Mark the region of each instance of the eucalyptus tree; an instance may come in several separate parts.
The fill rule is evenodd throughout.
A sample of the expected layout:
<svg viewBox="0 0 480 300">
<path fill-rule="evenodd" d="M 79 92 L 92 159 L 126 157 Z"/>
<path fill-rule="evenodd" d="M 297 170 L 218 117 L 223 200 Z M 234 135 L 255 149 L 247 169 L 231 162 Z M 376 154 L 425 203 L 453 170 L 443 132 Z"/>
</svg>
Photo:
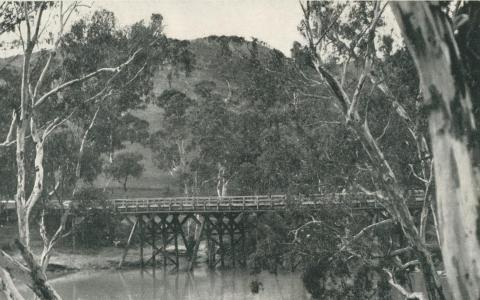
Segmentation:
<svg viewBox="0 0 480 300">
<path fill-rule="evenodd" d="M 196 109 L 193 113 L 194 117 L 191 124 L 194 141 L 193 141 L 198 150 L 198 156 L 197 165 L 202 168 L 199 171 L 206 180 L 215 182 L 216 192 L 219 197 L 227 195 L 229 185 L 236 174 L 237 170 L 236 168 L 239 157 L 239 149 L 241 149 L 241 141 L 236 133 L 235 122 L 236 116 L 234 112 L 229 109 L 229 98 L 224 99 L 220 93 L 216 90 L 216 84 L 211 81 L 202 81 L 196 85 L 196 92 L 199 97 L 197 104 Z"/>
<path fill-rule="evenodd" d="M 392 110 L 410 136 L 409 144 L 414 144 L 420 156 L 419 160 L 427 162 L 422 167 L 426 178 L 418 176 L 429 185 L 431 181 L 428 155 L 422 156 L 428 151 L 425 140 L 416 129 L 414 120 L 400 103 L 397 96 L 393 94 L 381 71 L 383 62 L 379 54 L 382 39 L 377 29 L 384 24 L 382 14 L 387 4 L 380 2 L 335 3 L 331 2 L 307 2 L 301 5 L 304 15 L 300 28 L 307 41 L 306 49 L 310 55 L 309 61 L 316 73 L 317 78 L 310 77 L 312 83 L 325 84 L 329 88 L 347 127 L 360 143 L 368 159 L 363 173 L 372 180 L 368 186 L 358 186 L 365 191 L 376 196 L 393 220 L 399 224 L 417 258 L 425 279 L 428 295 L 432 299 L 444 299 L 444 293 L 430 251 L 427 247 L 423 230 L 417 228 L 415 221 L 407 206 L 406 191 L 407 182 L 401 177 L 405 170 L 401 164 L 396 166 L 380 138 L 374 136 L 369 103 L 373 92 L 379 93 L 384 102 L 391 106 Z M 428 196 L 424 202 L 424 216 L 431 209 Z M 385 267 L 384 274 L 391 277 L 392 271 Z M 392 277 L 390 282 L 393 288 L 399 288 Z M 383 39 L 387 48 L 392 44 Z M 364 91 L 370 84 L 371 93 Z M 374 226 L 383 226 L 385 222 L 379 222 Z M 338 71 L 338 63 L 344 64 L 342 68 Z M 353 64 L 354 72 L 348 74 Z M 412 294 L 407 297 L 419 297 Z M 414 104 L 417 99 L 410 99 Z M 400 288 L 401 293 L 407 291 Z"/>
<path fill-rule="evenodd" d="M 81 21 L 74 25 L 69 33 L 65 33 L 65 27 L 69 18 L 78 7 L 77 1 L 65 7 L 62 2 L 57 3 L 45 2 L 8 2 L 2 5 L 2 27 L 19 34 L 22 56 L 21 83 L 16 87 L 19 96 L 11 107 L 9 128 L 2 146 L 16 148 L 16 205 L 19 235 L 16 244 L 22 255 L 26 266 L 2 252 L 2 266 L 13 272 L 18 272 L 37 296 L 42 299 L 59 299 L 60 297 L 46 281 L 45 271 L 53 247 L 63 234 L 66 218 L 65 214 L 57 231 L 50 238 L 45 229 L 42 217 L 40 231 L 44 244 L 43 251 L 38 258 L 33 254 L 30 243 L 31 238 L 30 225 L 33 210 L 45 192 L 45 145 L 55 131 L 70 126 L 76 127 L 77 114 L 87 119 L 84 132 L 81 139 L 75 172 L 80 177 L 81 158 L 88 135 L 98 117 L 103 103 L 111 97 L 128 104 L 132 91 L 127 95 L 121 91 L 129 88 L 141 78 L 146 79 L 159 67 L 155 62 L 162 58 L 159 50 L 166 40 L 162 34 L 162 17 L 154 14 L 148 26 L 140 24 L 130 32 L 115 30 L 115 20 L 113 14 L 106 12 L 95 13 L 90 24 Z M 51 14 L 58 22 L 58 31 L 50 33 L 45 40 L 49 25 L 47 13 Z M 133 89 L 134 94 L 137 98 L 153 85 L 149 80 L 145 80 L 144 90 Z M 42 55 L 38 55 L 37 49 L 42 46 L 44 41 L 51 42 L 51 47 Z M 80 52 L 87 50 L 90 60 L 79 61 Z M 29 142 L 33 142 L 32 161 L 28 160 Z M 9 282 L 8 273 L 2 271 L 4 282 Z M 12 298 L 19 298 L 19 293 L 9 291 Z M 134 29 L 141 29 L 142 34 L 137 34 Z M 10 290 L 12 285 L 2 285 Z M 28 184 L 30 175 L 32 184 Z M 86 48 L 71 46 L 80 45 Z"/>
<path fill-rule="evenodd" d="M 184 194 L 187 195 L 191 192 L 196 193 L 193 179 L 195 176 L 192 171 L 191 165 L 195 157 L 195 148 L 193 144 L 192 133 L 192 127 L 190 126 L 191 112 L 194 106 L 194 101 L 183 93 L 173 89 L 171 90 L 166 90 L 158 97 L 155 104 L 163 109 L 162 121 L 162 128 L 156 132 L 151 137 L 151 143 L 154 154 L 154 161 L 159 168 L 166 170 L 173 176 L 179 179 L 183 188 Z"/>
</svg>

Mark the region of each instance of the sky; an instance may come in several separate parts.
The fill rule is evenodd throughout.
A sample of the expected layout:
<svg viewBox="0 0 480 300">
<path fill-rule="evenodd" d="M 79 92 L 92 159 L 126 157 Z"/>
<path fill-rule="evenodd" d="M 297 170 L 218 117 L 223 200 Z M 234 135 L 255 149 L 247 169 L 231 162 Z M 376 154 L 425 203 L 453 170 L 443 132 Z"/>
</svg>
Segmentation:
<svg viewBox="0 0 480 300">
<path fill-rule="evenodd" d="M 164 16 L 165 32 L 169 37 L 180 39 L 192 39 L 214 35 L 234 35 L 241 36 L 249 40 L 254 37 L 264 42 L 271 47 L 282 51 L 286 56 L 290 56 L 290 51 L 293 41 L 305 42 L 297 29 L 302 17 L 302 12 L 298 0 L 133 0 L 129 1 L 123 0 L 84 0 L 79 2 L 90 7 L 81 7 L 78 15 L 72 15 L 69 23 L 91 14 L 98 9 L 105 9 L 113 11 L 120 26 L 127 26 L 142 20 L 148 21 L 152 13 L 160 13 Z M 8 57 L 19 53 L 19 48 L 1 47 L 0 57 Z M 396 24 L 389 8 L 385 12 L 385 18 L 388 26 L 384 30 L 390 31 Z M 2 38 L 6 41 L 18 39 L 18 34 L 3 34 Z M 58 25 L 52 23 L 49 27 L 55 31 Z M 398 30 L 393 30 L 398 32 L 393 36 L 401 40 Z M 64 6 L 68 6 L 72 0 L 66 0 Z M 39 45 L 38 48 L 48 48 L 48 45 Z"/>
<path fill-rule="evenodd" d="M 113 11 L 121 25 L 129 25 L 142 19 L 149 20 L 151 13 L 161 13 L 164 18 L 166 36 L 181 39 L 191 39 L 213 35 L 235 35 L 242 36 L 248 39 L 255 37 L 265 42 L 270 46 L 281 51 L 286 55 L 290 57 L 290 49 L 294 40 L 302 40 L 302 36 L 297 32 L 297 26 L 303 16 L 298 1 L 294 0 L 159 0 L 155 1 L 147 0 L 124 1 L 120 0 L 102 0 L 94 2 L 93 8 L 103 8 Z"/>
</svg>

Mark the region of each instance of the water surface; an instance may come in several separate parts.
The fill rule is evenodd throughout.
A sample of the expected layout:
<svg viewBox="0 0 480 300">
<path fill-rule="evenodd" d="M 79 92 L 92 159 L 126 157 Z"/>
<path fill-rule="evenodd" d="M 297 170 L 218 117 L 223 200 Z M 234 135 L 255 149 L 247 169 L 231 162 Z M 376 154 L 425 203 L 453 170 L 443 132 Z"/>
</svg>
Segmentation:
<svg viewBox="0 0 480 300">
<path fill-rule="evenodd" d="M 89 299 L 120 299 L 151 299 L 200 300 L 205 299 L 220 300 L 261 300 L 297 300 L 310 299 L 302 284 L 299 274 L 287 273 L 276 275 L 265 273 L 255 276 L 243 270 L 234 270 L 214 271 L 203 268 L 196 269 L 194 273 L 180 272 L 167 272 L 162 269 L 151 269 L 140 270 L 118 271 L 83 271 L 50 281 L 54 287 L 64 299 L 80 300 Z M 257 294 L 251 293 L 250 284 L 251 280 L 257 280 L 263 283 L 263 289 Z"/>
</svg>

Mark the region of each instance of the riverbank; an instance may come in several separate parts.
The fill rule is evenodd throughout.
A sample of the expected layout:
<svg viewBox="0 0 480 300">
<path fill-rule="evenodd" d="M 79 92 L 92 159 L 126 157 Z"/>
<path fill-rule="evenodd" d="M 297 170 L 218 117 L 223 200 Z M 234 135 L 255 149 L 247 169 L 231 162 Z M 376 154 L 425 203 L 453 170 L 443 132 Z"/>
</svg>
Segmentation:
<svg viewBox="0 0 480 300">
<path fill-rule="evenodd" d="M 47 272 L 48 278 L 54 278 L 80 271 L 104 270 L 117 269 L 124 250 L 123 247 L 107 246 L 92 248 L 83 247 L 80 245 L 74 248 L 70 243 L 61 241 L 54 247 Z M 15 224 L 9 224 L 0 226 L 0 248 L 10 254 L 14 257 L 20 259 L 20 254 L 15 251 L 11 245 L 13 241 L 17 238 L 17 228 Z M 129 269 L 139 267 L 140 249 L 133 247 L 128 252 L 128 256 L 122 268 Z M 39 254 L 43 249 L 43 243 L 35 227 L 32 233 L 31 248 L 35 254 Z M 144 256 L 148 258 L 152 251 L 147 248 L 144 251 Z"/>
</svg>

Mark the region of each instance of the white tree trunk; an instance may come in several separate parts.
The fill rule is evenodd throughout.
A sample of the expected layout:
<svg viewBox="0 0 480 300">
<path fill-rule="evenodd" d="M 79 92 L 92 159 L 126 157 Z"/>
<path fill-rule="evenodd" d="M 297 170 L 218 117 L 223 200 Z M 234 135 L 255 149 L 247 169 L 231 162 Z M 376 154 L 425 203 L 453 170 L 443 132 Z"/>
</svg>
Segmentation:
<svg viewBox="0 0 480 300">
<path fill-rule="evenodd" d="M 5 269 L 1 267 L 0 268 L 0 290 L 3 294 L 7 300 L 24 300 L 24 297 L 20 294 L 15 285 L 11 277 L 9 272 Z"/>
<path fill-rule="evenodd" d="M 21 112 L 17 117 L 18 118 L 16 132 L 16 152 L 17 174 L 17 188 L 16 199 L 17 209 L 18 225 L 20 241 L 28 248 L 30 244 L 30 239 L 28 219 L 26 204 L 26 156 L 25 141 L 26 131 L 28 127 L 27 97 L 28 93 L 25 81 L 28 81 L 29 76 L 24 73 L 28 73 L 30 54 L 27 52 L 24 57 L 24 62 L 22 83 Z"/>
<path fill-rule="evenodd" d="M 480 299 L 480 251 L 479 234 L 480 230 L 478 181 L 479 171 L 473 162 L 471 132 L 477 130 L 471 111 L 472 107 L 469 90 L 465 80 L 457 46 L 449 20 L 436 2 L 396 2 L 391 4 L 410 51 L 414 58 L 420 77 L 425 104 L 429 114 L 429 122 L 435 170 L 436 193 L 443 261 L 446 269 L 448 282 L 455 299 Z"/>
</svg>

